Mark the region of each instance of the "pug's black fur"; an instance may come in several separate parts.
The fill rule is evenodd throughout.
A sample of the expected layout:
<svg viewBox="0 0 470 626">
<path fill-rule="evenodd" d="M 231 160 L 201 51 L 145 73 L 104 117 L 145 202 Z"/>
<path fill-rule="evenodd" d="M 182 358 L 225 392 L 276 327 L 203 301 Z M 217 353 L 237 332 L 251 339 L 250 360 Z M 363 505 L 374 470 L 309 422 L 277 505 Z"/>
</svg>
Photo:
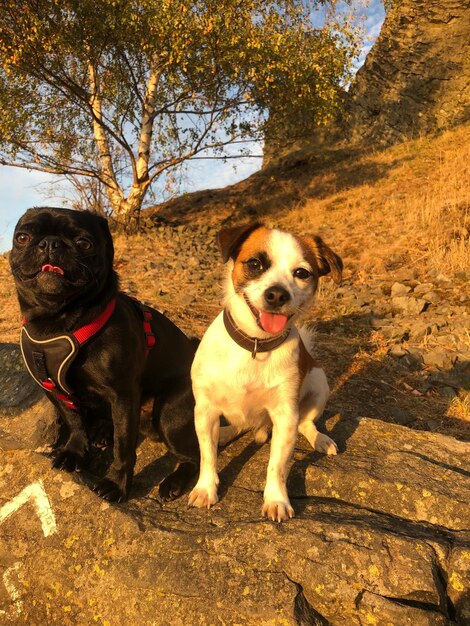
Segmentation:
<svg viewBox="0 0 470 626">
<path fill-rule="evenodd" d="M 107 220 L 93 213 L 46 207 L 29 209 L 20 219 L 15 230 L 10 260 L 21 310 L 32 336 L 38 339 L 70 333 L 95 319 L 115 297 L 116 305 L 112 316 L 100 332 L 80 349 L 67 374 L 67 382 L 79 399 L 78 412 L 68 408 L 51 394 L 46 394 L 55 406 L 66 429 L 65 443 L 55 448 L 52 466 L 71 471 L 86 464 L 89 451 L 88 431 L 98 419 L 111 418 L 113 426 L 114 458 L 104 478 L 97 482 L 93 490 L 108 501 L 121 501 L 127 498 L 134 471 L 141 404 L 147 397 L 153 397 L 153 423 L 167 447 L 182 462 L 177 470 L 160 484 L 160 495 L 167 500 L 180 495 L 189 479 L 197 470 L 199 455 L 193 415 L 194 403 L 191 388 L 190 369 L 196 347 L 169 319 L 153 309 L 152 328 L 157 343 L 147 356 L 142 318 L 134 302 L 118 290 L 118 279 L 113 267 L 114 247 Z M 64 272 L 41 271 L 45 265 L 59 268 Z"/>
</svg>

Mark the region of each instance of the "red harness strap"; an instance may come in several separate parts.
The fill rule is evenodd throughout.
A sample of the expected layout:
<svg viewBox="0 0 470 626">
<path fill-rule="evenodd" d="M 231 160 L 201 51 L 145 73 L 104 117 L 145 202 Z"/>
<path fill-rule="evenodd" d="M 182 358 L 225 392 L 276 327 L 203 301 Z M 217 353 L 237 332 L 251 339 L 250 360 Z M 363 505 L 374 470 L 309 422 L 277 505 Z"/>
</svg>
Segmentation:
<svg viewBox="0 0 470 626">
<path fill-rule="evenodd" d="M 84 343 L 94 335 L 107 323 L 115 309 L 116 302 L 116 298 L 113 298 L 108 304 L 104 310 L 96 319 L 72 333 L 80 345 Z"/>
<path fill-rule="evenodd" d="M 151 325 L 152 315 L 151 311 L 147 309 L 143 309 L 143 313 L 144 317 L 143 325 L 146 341 L 146 356 L 148 355 L 151 349 L 156 343 L 156 339 L 153 333 Z"/>
</svg>

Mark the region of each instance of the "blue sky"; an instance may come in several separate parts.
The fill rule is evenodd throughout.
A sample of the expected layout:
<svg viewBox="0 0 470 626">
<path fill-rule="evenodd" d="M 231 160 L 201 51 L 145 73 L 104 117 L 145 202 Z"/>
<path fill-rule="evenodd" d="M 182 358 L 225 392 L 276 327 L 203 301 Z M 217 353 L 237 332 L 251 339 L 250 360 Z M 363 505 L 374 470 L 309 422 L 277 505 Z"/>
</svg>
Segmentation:
<svg viewBox="0 0 470 626">
<path fill-rule="evenodd" d="M 17 220 L 27 208 L 34 206 L 67 206 L 62 185 L 51 184 L 57 181 L 57 176 L 5 166 L 0 166 L 0 253 L 10 248 L 12 233 Z M 243 159 L 230 159 L 226 162 L 215 160 L 197 160 L 187 165 L 180 192 L 189 192 L 203 189 L 223 187 L 243 179 L 255 172 L 261 165 L 261 159 L 247 158 Z M 370 0 L 366 13 L 366 39 L 361 57 L 359 61 L 359 67 L 363 62 L 378 35 L 384 18 L 384 12 L 381 0 Z M 262 150 L 255 146 L 253 152 L 259 154 Z"/>
</svg>

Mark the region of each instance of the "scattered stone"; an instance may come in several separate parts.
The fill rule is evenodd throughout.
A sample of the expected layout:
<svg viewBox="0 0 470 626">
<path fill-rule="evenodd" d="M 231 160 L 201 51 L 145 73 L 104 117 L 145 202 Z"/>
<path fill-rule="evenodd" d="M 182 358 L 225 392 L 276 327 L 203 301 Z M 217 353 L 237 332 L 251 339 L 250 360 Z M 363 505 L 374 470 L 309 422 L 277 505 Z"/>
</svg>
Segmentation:
<svg viewBox="0 0 470 626">
<path fill-rule="evenodd" d="M 444 274 L 440 273 L 438 273 L 435 278 L 435 282 L 438 283 L 445 283 L 443 284 L 449 283 L 451 282 L 450 278 Z"/>
<path fill-rule="evenodd" d="M 389 414 L 392 418 L 395 423 L 405 426 L 410 424 L 416 420 L 411 413 L 400 409 L 396 407 L 391 407 L 389 410 Z"/>
<path fill-rule="evenodd" d="M 435 284 L 431 283 L 422 283 L 417 285 L 414 289 L 414 293 L 417 295 L 422 295 L 420 294 L 426 293 L 432 290 Z"/>
<path fill-rule="evenodd" d="M 457 272 L 456 271 L 455 277 L 459 280 L 460 280 L 464 282 L 470 282 L 470 270 L 465 270 Z"/>
<path fill-rule="evenodd" d="M 423 296 L 423 299 L 428 302 L 434 304 L 438 302 L 440 302 L 441 298 L 437 292 L 433 291 L 428 291 L 430 292 L 426 292 Z"/>
<path fill-rule="evenodd" d="M 407 353 L 407 349 L 406 351 L 400 344 L 393 344 L 389 349 L 389 354 L 394 358 L 400 358 L 404 357 Z"/>
<path fill-rule="evenodd" d="M 415 347 L 407 346 L 407 353 L 404 359 L 405 363 L 409 368 L 414 370 L 421 369 L 423 362 L 423 353 L 422 349 Z"/>
<path fill-rule="evenodd" d="M 406 340 L 407 331 L 402 328 L 398 326 L 394 326 L 390 325 L 391 326 L 386 326 L 379 331 L 382 333 L 385 338 L 394 340 L 397 342 Z"/>
<path fill-rule="evenodd" d="M 426 308 L 428 304 L 424 299 L 405 296 L 397 296 L 392 298 L 392 305 L 395 310 L 403 313 L 410 316 L 418 315 L 423 312 Z"/>
<path fill-rule="evenodd" d="M 32 379 L 25 369 L 19 346 L 16 344 L 0 344 L 0 370 L 2 374 L 1 378 L 0 393 L 0 415 L 6 415 L 30 406 L 36 402 L 43 394 L 40 388 Z"/>
<path fill-rule="evenodd" d="M 422 341 L 424 338 L 432 333 L 432 327 L 427 323 L 423 321 L 419 320 L 410 326 L 409 335 L 412 340 L 417 341 Z"/>
<path fill-rule="evenodd" d="M 436 348 L 423 354 L 423 360 L 425 365 L 439 368 L 440 369 L 447 369 L 451 367 L 452 363 L 451 357 L 446 349 L 440 348 Z"/>
<path fill-rule="evenodd" d="M 392 285 L 391 290 L 391 296 L 394 297 L 399 296 L 403 296 L 410 292 L 412 288 L 408 286 L 397 282 Z"/>
<path fill-rule="evenodd" d="M 387 327 L 390 325 L 390 321 L 386 319 L 374 317 L 373 316 L 370 320 L 370 324 L 373 329 L 375 330 L 384 329 L 382 328 Z"/>
</svg>

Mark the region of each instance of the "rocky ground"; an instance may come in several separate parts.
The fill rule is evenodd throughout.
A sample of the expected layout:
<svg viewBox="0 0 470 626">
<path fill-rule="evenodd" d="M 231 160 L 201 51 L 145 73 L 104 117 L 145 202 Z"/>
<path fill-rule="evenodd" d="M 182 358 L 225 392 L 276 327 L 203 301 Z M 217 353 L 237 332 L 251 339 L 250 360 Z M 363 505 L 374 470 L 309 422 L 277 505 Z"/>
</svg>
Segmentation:
<svg viewBox="0 0 470 626">
<path fill-rule="evenodd" d="M 325 280 L 309 323 L 315 331 L 315 355 L 323 361 L 333 392 L 322 426 L 339 443 L 340 455 L 328 458 L 310 451 L 306 441 L 299 438 L 288 483 L 296 518 L 282 525 L 261 520 L 260 512 L 269 445 L 257 447 L 249 436 L 239 439 L 220 454 L 221 500 L 211 511 L 187 510 L 185 497 L 168 505 L 159 501 L 157 485 L 174 463 L 161 444 L 147 436 L 139 446 L 137 472 L 129 503 L 113 506 L 104 503 L 87 488 L 92 476 L 85 471 L 71 475 L 51 469 L 45 445 L 50 437 L 50 412 L 23 368 L 16 341 L 19 319 L 5 257 L 0 264 L 3 286 L 0 411 L 0 529 L 0 622 L 7 624 L 98 624 L 113 626 L 132 624 L 256 624 L 437 626 L 470 624 L 470 514 L 470 430 L 468 390 L 470 353 L 468 315 L 470 273 L 463 271 L 448 275 L 435 271 L 422 272 L 404 267 L 384 275 L 347 270 L 340 288 Z M 168 313 L 187 333 L 200 336 L 220 307 L 223 273 L 215 242 L 218 222 L 182 221 L 175 223 L 162 222 L 154 230 L 131 241 L 116 237 L 116 263 L 124 289 Z M 110 450 L 96 450 L 91 471 L 99 475 L 109 458 Z"/>
</svg>

